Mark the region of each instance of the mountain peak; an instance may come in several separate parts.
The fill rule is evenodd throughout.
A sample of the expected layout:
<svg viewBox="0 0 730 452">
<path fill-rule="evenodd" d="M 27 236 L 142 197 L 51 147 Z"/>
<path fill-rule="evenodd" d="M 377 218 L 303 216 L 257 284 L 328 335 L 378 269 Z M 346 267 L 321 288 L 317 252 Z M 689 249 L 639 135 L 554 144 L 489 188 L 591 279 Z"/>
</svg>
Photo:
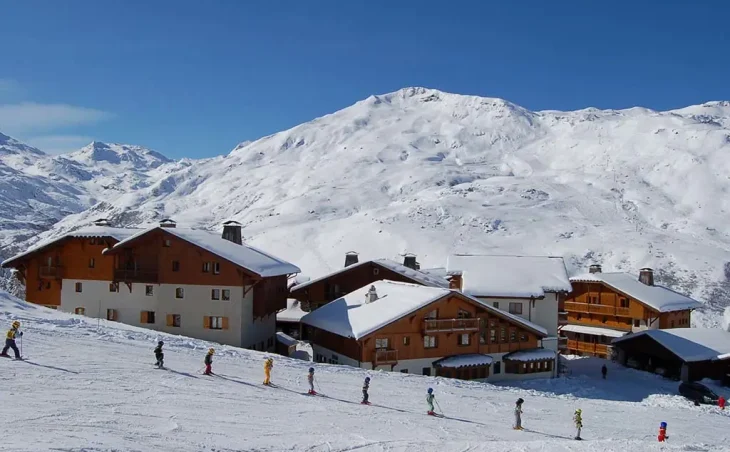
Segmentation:
<svg viewBox="0 0 730 452">
<path fill-rule="evenodd" d="M 94 141 L 77 151 L 70 153 L 65 157 L 75 160 L 87 163 L 96 162 L 105 162 L 117 165 L 123 164 L 137 168 L 154 168 L 163 164 L 171 162 L 167 157 L 157 152 L 141 146 L 115 143 L 107 143 L 99 141 Z"/>
<path fill-rule="evenodd" d="M 36 157 L 46 155 L 38 149 L 23 143 L 15 139 L 0 132 L 0 155 L 7 155 L 30 154 Z"/>
</svg>

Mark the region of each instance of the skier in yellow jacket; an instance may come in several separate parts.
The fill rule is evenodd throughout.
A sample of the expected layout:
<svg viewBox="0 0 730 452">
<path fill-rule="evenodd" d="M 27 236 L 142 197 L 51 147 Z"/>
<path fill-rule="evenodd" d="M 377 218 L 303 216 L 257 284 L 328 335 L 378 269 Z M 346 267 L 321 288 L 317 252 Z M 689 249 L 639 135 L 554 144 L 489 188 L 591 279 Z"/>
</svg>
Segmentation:
<svg viewBox="0 0 730 452">
<path fill-rule="evenodd" d="M 20 322 L 16 320 L 11 324 L 11 329 L 7 331 L 5 345 L 0 354 L 0 356 L 9 357 L 7 353 L 9 349 L 13 349 L 15 355 L 15 359 L 21 359 L 21 356 L 17 346 L 16 347 L 15 340 L 16 336 L 21 336 L 22 338 L 23 333 L 18 331 L 20 326 Z"/>
<path fill-rule="evenodd" d="M 271 369 L 272 371 L 273 363 L 273 359 L 268 357 L 265 361 L 264 366 L 265 378 L 263 384 L 266 385 L 270 385 Z"/>
</svg>

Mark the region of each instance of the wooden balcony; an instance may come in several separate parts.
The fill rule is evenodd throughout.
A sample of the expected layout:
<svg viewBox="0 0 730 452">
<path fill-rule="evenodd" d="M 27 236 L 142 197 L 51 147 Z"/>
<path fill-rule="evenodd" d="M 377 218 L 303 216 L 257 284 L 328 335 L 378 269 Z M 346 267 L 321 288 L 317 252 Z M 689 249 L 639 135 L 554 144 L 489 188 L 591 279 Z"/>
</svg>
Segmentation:
<svg viewBox="0 0 730 452">
<path fill-rule="evenodd" d="M 63 279 L 63 266 L 40 266 L 38 274 L 39 278 L 54 279 Z"/>
<path fill-rule="evenodd" d="M 398 351 L 396 350 L 376 349 L 374 353 L 373 361 L 375 366 L 382 365 L 397 364 L 398 360 Z"/>
<path fill-rule="evenodd" d="M 424 321 L 424 333 L 450 332 L 468 332 L 479 331 L 480 327 L 480 319 L 476 318 L 468 318 L 466 319 L 428 319 Z"/>
<path fill-rule="evenodd" d="M 115 281 L 130 282 L 134 282 L 157 283 L 159 279 L 159 271 L 155 268 L 149 268 L 145 269 L 115 269 L 114 276 Z"/>
<path fill-rule="evenodd" d="M 571 302 L 565 302 L 565 309 L 570 312 L 587 313 L 603 315 L 631 317 L 629 308 L 609 306 L 605 305 Z"/>
<path fill-rule="evenodd" d="M 589 353 L 598 356 L 607 356 L 609 353 L 609 345 L 605 344 L 601 344 L 591 343 L 574 340 L 567 340 L 567 349 L 574 351 L 577 351 L 585 353 Z"/>
</svg>

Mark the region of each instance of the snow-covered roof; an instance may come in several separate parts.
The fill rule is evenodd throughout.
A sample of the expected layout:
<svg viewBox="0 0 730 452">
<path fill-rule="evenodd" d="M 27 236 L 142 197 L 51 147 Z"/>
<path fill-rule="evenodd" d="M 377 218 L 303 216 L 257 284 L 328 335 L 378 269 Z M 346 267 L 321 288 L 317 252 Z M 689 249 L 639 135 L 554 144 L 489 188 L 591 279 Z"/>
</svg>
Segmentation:
<svg viewBox="0 0 730 452">
<path fill-rule="evenodd" d="M 283 310 L 278 312 L 276 316 L 276 320 L 282 322 L 300 322 L 301 318 L 308 313 L 302 310 L 299 301 L 295 299 L 287 299 L 287 308 Z"/>
<path fill-rule="evenodd" d="M 609 273 L 595 273 L 586 275 L 582 275 L 571 278 L 571 281 L 578 282 L 600 282 L 638 301 L 659 312 L 667 312 L 697 308 L 703 305 L 699 302 L 672 290 L 666 287 L 658 285 L 649 286 L 640 282 L 636 276 L 623 272 L 611 272 Z"/>
<path fill-rule="evenodd" d="M 572 289 L 564 262 L 562 257 L 533 256 L 483 255 L 471 255 L 462 254 L 448 256 L 447 271 L 451 272 L 462 271 L 462 291 L 468 295 L 513 298 L 521 298 L 542 297 L 547 292 L 570 292 Z"/>
<path fill-rule="evenodd" d="M 276 338 L 277 342 L 281 343 L 284 345 L 288 347 L 293 346 L 295 346 L 300 342 L 288 335 L 282 332 L 277 332 L 276 334 Z"/>
<path fill-rule="evenodd" d="M 560 331 L 567 331 L 571 332 L 602 336 L 613 337 L 621 337 L 628 333 L 624 331 L 606 328 L 581 325 L 568 324 L 562 327 Z"/>
<path fill-rule="evenodd" d="M 614 339 L 611 344 L 620 343 L 644 336 L 648 336 L 686 362 L 691 362 L 727 359 L 730 355 L 730 333 L 720 328 L 674 328 L 659 330 L 648 330 Z"/>
<path fill-rule="evenodd" d="M 357 340 L 385 326 L 400 318 L 421 308 L 449 294 L 451 290 L 406 283 L 401 283 L 385 280 L 374 282 L 333 301 L 302 317 L 301 322 L 344 337 L 353 338 Z M 371 286 L 375 287 L 379 299 L 366 304 L 366 297 Z"/>
<path fill-rule="evenodd" d="M 299 290 L 331 277 L 354 269 L 367 264 L 375 264 L 388 269 L 392 271 L 408 278 L 413 281 L 426 286 L 439 287 L 445 288 L 449 285 L 448 281 L 440 277 L 427 274 L 421 271 L 415 270 L 388 259 L 378 259 L 376 260 L 359 262 L 359 263 L 348 266 L 322 276 L 297 285 L 291 288 L 291 291 Z"/>
<path fill-rule="evenodd" d="M 468 366 L 483 366 L 492 364 L 493 360 L 492 356 L 481 354 L 466 354 L 464 355 L 457 355 L 444 358 L 434 362 L 434 366 L 450 368 L 456 368 Z"/>
<path fill-rule="evenodd" d="M 133 229 L 119 228 L 100 226 L 91 226 L 75 230 L 49 240 L 40 243 L 2 262 L 3 267 L 19 259 L 29 256 L 36 252 L 53 245 L 69 237 L 81 238 L 104 237 L 110 237 L 119 241 L 123 240 L 137 233 L 141 229 Z"/>
<path fill-rule="evenodd" d="M 299 273 L 300 269 L 292 264 L 245 244 L 239 245 L 225 239 L 219 234 L 205 230 L 178 228 L 165 228 L 157 226 L 137 233 L 115 244 L 111 251 L 118 249 L 146 234 L 158 230 L 168 233 L 197 246 L 263 277 L 268 277 Z"/>
<path fill-rule="evenodd" d="M 532 361 L 550 359 L 554 359 L 556 356 L 556 352 L 552 350 L 541 348 L 534 349 L 517 351 L 506 355 L 501 359 L 505 360 L 527 362 Z"/>
</svg>

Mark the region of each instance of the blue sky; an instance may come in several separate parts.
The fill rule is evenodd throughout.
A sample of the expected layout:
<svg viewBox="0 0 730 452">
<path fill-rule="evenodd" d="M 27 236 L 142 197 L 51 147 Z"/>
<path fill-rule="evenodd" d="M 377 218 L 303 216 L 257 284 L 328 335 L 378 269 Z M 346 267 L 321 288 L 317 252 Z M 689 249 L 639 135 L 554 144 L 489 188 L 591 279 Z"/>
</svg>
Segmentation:
<svg viewBox="0 0 730 452">
<path fill-rule="evenodd" d="M 730 100 L 730 33 L 727 26 L 730 2 L 716 1 L 505 1 L 282 0 L 153 1 L 142 0 L 108 1 L 76 0 L 70 2 L 0 0 L 0 131 L 54 153 L 79 147 L 93 140 L 145 145 L 173 157 L 203 157 L 227 153 L 239 142 L 264 136 L 337 110 L 369 96 L 412 86 L 425 86 L 452 92 L 504 98 L 531 109 L 623 108 L 638 105 L 664 110 L 712 100 Z"/>
</svg>

